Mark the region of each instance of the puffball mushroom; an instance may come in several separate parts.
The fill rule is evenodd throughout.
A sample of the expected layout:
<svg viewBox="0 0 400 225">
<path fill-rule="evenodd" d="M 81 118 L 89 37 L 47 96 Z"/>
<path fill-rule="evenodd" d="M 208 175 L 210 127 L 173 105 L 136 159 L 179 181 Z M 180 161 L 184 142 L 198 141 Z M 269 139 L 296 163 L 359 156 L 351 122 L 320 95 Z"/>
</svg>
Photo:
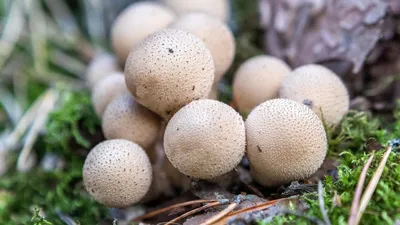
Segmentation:
<svg viewBox="0 0 400 225">
<path fill-rule="evenodd" d="M 311 176 L 322 164 L 327 152 L 327 139 L 323 124 L 314 112 L 307 107 L 295 101 L 284 99 L 273 99 L 265 102 L 256 107 L 249 115 L 245 123 L 246 127 L 247 147 L 247 154 L 253 176 L 261 184 L 265 186 L 276 186 L 288 183 Z"/>
<path fill-rule="evenodd" d="M 151 34 L 168 27 L 168 26 L 176 17 L 174 12 L 168 8 L 158 3 L 152 2 L 140 2 L 138 3 L 133 3 L 119 14 L 112 26 L 111 33 L 111 40 L 113 48 L 121 62 L 125 62 L 131 50 L 135 46 Z"/>
<path fill-rule="evenodd" d="M 244 62 L 235 73 L 233 84 L 233 98 L 238 109 L 241 113 L 248 114 L 253 108 L 267 100 L 273 99 L 279 97 L 279 89 L 284 78 L 291 70 L 289 66 L 283 61 L 275 57 L 264 55 L 260 55 L 251 58 Z"/>
<path fill-rule="evenodd" d="M 346 87 L 337 75 L 330 70 L 320 65 L 311 64 L 299 67 L 285 77 L 280 90 L 280 97 L 286 98 L 300 102 L 306 105 L 314 111 L 319 117 L 322 120 L 329 126 L 333 126 L 338 124 L 349 109 L 349 95 Z"/>
<path fill-rule="evenodd" d="M 161 0 L 164 4 L 175 11 L 179 15 L 194 11 L 203 12 L 213 16 L 223 21 L 227 21 L 229 18 L 229 0 Z"/>
<path fill-rule="evenodd" d="M 210 51 L 214 59 L 215 70 L 215 74 L 214 83 L 218 83 L 223 75 L 224 75 L 231 65 L 233 61 L 235 53 L 235 42 L 234 37 L 231 31 L 227 25 L 221 21 L 214 17 L 200 12 L 191 12 L 193 13 L 184 14 L 173 23 L 172 23 L 170 27 L 185 30 L 195 35 L 200 38 L 204 42 L 206 46 Z"/>
<path fill-rule="evenodd" d="M 129 93 L 125 93 L 116 98 L 107 106 L 102 119 L 102 128 L 104 135 L 107 139 L 124 139 L 135 142 L 147 150 L 156 140 L 161 126 L 161 118 L 149 110 L 137 103 Z"/>
<path fill-rule="evenodd" d="M 123 93 L 128 93 L 125 83 L 124 74 L 120 72 L 115 72 L 107 76 L 97 83 L 96 84 L 92 91 L 92 103 L 96 112 L 99 117 L 103 117 L 102 116 L 108 104 L 116 97 Z"/>
<path fill-rule="evenodd" d="M 165 29 L 165 30 L 155 33 L 147 38 L 131 52 L 127 60 L 125 68 L 125 78 L 128 89 L 139 103 L 166 119 L 170 119 L 175 112 L 185 105 L 194 100 L 207 97 L 211 89 L 213 83 L 215 70 L 212 57 L 209 51 L 203 42 L 197 37 L 189 32 L 175 29 Z"/>
<path fill-rule="evenodd" d="M 95 84 L 103 78 L 113 73 L 113 72 L 117 72 L 121 70 L 118 64 L 118 62 L 116 58 L 112 55 L 106 53 L 103 53 L 96 55 L 89 64 L 87 70 L 86 75 L 86 79 L 89 87 L 92 88 L 96 85 Z"/>
<path fill-rule="evenodd" d="M 145 195 L 148 191 L 152 181 L 152 170 L 150 162 L 144 150 L 138 145 L 130 141 L 119 139 L 105 141 L 97 145 L 91 150 L 86 159 L 83 168 L 83 179 L 85 187 L 88 192 L 96 201 L 109 207 L 118 208 L 124 208 L 132 204 L 139 202 Z"/>
<path fill-rule="evenodd" d="M 184 174 L 193 178 L 206 179 L 211 179 L 225 174 L 231 171 L 240 163 L 245 151 L 245 129 L 242 117 L 232 108 L 224 103 L 213 100 L 205 99 L 192 102 L 181 109 L 174 115 L 167 125 L 164 137 L 164 146 L 166 155 L 174 167 Z"/>
</svg>

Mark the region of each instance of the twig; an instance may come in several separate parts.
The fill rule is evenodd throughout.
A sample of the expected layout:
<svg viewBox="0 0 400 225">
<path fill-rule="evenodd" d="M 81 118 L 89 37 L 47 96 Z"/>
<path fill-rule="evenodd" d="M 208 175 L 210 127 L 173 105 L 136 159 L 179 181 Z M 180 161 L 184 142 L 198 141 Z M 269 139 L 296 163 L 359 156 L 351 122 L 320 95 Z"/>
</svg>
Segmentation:
<svg viewBox="0 0 400 225">
<path fill-rule="evenodd" d="M 389 144 L 386 151 L 383 156 L 382 160 L 381 160 L 377 169 L 369 183 L 361 199 L 360 205 L 354 225 L 360 224 L 359 223 L 364 212 L 372 196 L 375 191 L 377 185 L 380 180 L 381 177 L 387 161 L 390 154 L 392 150 L 392 144 Z"/>
<path fill-rule="evenodd" d="M 34 142 L 35 142 L 40 131 L 46 123 L 49 114 L 52 110 L 56 102 L 59 93 L 54 90 L 48 90 L 39 109 L 40 114 L 36 117 L 28 134 L 27 135 L 26 141 L 22 150 L 19 155 L 17 162 L 17 169 L 20 171 L 25 171 L 26 169 L 24 166 L 30 155 Z"/>
<path fill-rule="evenodd" d="M 220 202 L 212 202 L 214 203 L 209 203 L 205 205 L 198 208 L 192 210 L 186 213 L 185 213 L 178 217 L 166 223 L 165 225 L 171 225 L 182 219 L 183 219 L 189 216 L 197 213 L 209 208 L 217 206 L 223 204 Z"/>
<path fill-rule="evenodd" d="M 145 215 L 134 218 L 133 221 L 139 221 L 150 218 L 163 213 L 171 210 L 177 208 L 190 205 L 207 203 L 211 203 L 218 202 L 217 200 L 196 200 L 192 201 L 180 203 L 163 208 L 146 214 Z"/>
<path fill-rule="evenodd" d="M 210 225 L 218 221 L 235 209 L 239 203 L 237 202 L 233 202 L 235 203 L 232 203 L 226 208 L 216 215 L 212 217 L 205 221 L 206 222 L 201 223 L 201 225 Z"/>
<path fill-rule="evenodd" d="M 318 183 L 318 193 L 319 205 L 321 213 L 323 217 L 324 221 L 326 225 L 331 225 L 331 221 L 330 221 L 328 216 L 327 214 L 327 210 L 325 208 L 324 197 L 323 192 L 323 188 L 321 180 L 319 180 Z"/>
<path fill-rule="evenodd" d="M 371 164 L 374 157 L 374 152 L 373 152 L 367 162 L 364 166 L 361 173 L 359 178 L 354 196 L 352 203 L 351 211 L 348 222 L 348 225 L 354 225 L 356 221 L 354 220 L 356 219 L 359 208 L 359 204 L 363 188 L 367 174 L 369 168 Z"/>
</svg>

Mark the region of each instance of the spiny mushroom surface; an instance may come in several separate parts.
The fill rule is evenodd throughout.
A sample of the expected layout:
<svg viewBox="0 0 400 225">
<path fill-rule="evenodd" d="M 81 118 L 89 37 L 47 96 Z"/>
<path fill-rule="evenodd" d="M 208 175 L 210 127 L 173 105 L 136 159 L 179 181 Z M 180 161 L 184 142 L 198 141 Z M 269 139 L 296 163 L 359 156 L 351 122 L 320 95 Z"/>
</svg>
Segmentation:
<svg viewBox="0 0 400 225">
<path fill-rule="evenodd" d="M 129 93 L 125 93 L 114 99 L 107 107 L 102 119 L 102 127 L 104 135 L 107 139 L 124 139 L 132 141 L 138 144 L 145 149 L 149 148 L 156 140 L 161 126 L 161 118 L 149 110 L 137 103 Z"/>
<path fill-rule="evenodd" d="M 260 55 L 251 58 L 244 62 L 235 73 L 233 85 L 233 98 L 240 112 L 247 115 L 253 108 L 267 100 L 273 99 L 279 97 L 279 89 L 285 76 L 290 73 L 291 69 L 285 62 L 275 57 L 264 55 Z"/>
<path fill-rule="evenodd" d="M 131 50 L 135 46 L 151 34 L 167 27 L 175 18 L 175 13 L 168 8 L 160 4 L 153 2 L 141 2 L 137 3 L 134 3 L 122 11 L 120 15 L 116 19 L 112 25 L 111 36 L 112 45 L 114 50 L 121 62 L 125 62 Z"/>
<path fill-rule="evenodd" d="M 121 71 L 120 66 L 119 68 L 118 60 L 112 55 L 106 53 L 103 53 L 96 55 L 92 60 L 88 66 L 86 74 L 86 79 L 89 87 L 92 88 L 96 85 L 95 84 L 103 78 L 115 72 Z"/>
<path fill-rule="evenodd" d="M 166 129 L 164 137 L 164 144 L 165 152 L 172 165 L 184 174 L 194 178 L 205 179 L 211 179 L 225 174 L 234 169 L 240 163 L 245 151 L 245 132 L 244 123 L 242 117 L 228 105 L 214 100 L 205 99 L 191 102 L 176 113 L 169 122 Z"/>
<path fill-rule="evenodd" d="M 210 51 L 214 59 L 215 70 L 215 74 L 214 83 L 217 83 L 230 67 L 233 61 L 235 53 L 235 44 L 234 37 L 228 26 L 226 24 L 214 17 L 200 12 L 191 12 L 193 13 L 184 14 L 173 23 L 172 23 L 170 27 L 185 30 L 195 35 L 200 38 L 204 42 L 206 46 Z"/>
<path fill-rule="evenodd" d="M 109 207 L 119 208 L 123 208 L 140 201 L 148 191 L 152 181 L 152 170 L 150 162 L 144 150 L 138 145 L 130 141 L 119 139 L 115 139 L 102 142 L 93 148 L 88 155 L 83 166 L 83 179 L 85 187 L 88 192 L 96 201 Z"/>
<path fill-rule="evenodd" d="M 116 97 L 123 93 L 128 93 L 125 83 L 124 74 L 120 72 L 115 72 L 105 77 L 96 84 L 92 91 L 92 103 L 97 114 L 101 118 L 108 104 Z"/>
<path fill-rule="evenodd" d="M 280 91 L 280 98 L 286 98 L 300 102 L 312 109 L 319 117 L 322 120 L 330 127 L 338 124 L 349 109 L 349 95 L 346 87 L 337 75 L 330 70 L 320 65 L 311 64 L 309 65 L 301 66 L 287 75 L 283 81 Z"/>
<path fill-rule="evenodd" d="M 185 14 L 185 13 L 197 11 L 198 12 L 203 12 L 213 16 L 223 21 L 228 21 L 229 17 L 229 0 L 162 0 L 162 2 L 175 11 L 179 15 Z"/>
<path fill-rule="evenodd" d="M 147 38 L 131 52 L 126 63 L 125 70 L 125 76 L 127 87 L 139 103 L 160 115 L 165 119 L 170 119 L 175 112 L 185 105 L 194 100 L 207 97 L 211 89 L 213 83 L 215 70 L 212 57 L 205 45 L 199 38 L 189 32 L 175 29 L 167 29 L 151 35 Z"/>
<path fill-rule="evenodd" d="M 288 183 L 311 176 L 321 165 L 326 155 L 327 147 L 327 137 L 322 123 L 314 112 L 307 107 L 295 101 L 284 99 L 274 99 L 265 102 L 256 107 L 249 115 L 245 123 L 246 127 L 247 147 L 247 154 L 253 176 L 261 184 L 265 186 L 276 186 Z"/>
</svg>

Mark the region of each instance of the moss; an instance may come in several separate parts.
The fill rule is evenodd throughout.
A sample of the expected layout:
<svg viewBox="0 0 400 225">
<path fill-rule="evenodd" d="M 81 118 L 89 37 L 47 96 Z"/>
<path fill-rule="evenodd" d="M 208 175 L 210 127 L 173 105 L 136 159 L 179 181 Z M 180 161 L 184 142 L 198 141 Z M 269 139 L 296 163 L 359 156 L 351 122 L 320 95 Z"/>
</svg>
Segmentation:
<svg viewBox="0 0 400 225">
<path fill-rule="evenodd" d="M 107 215 L 107 209 L 97 203 L 88 195 L 84 189 L 82 181 L 82 168 L 84 160 L 84 155 L 80 156 L 75 150 L 79 148 L 85 149 L 89 148 L 95 143 L 91 143 L 92 136 L 99 127 L 100 123 L 91 106 L 89 93 L 85 92 L 63 92 L 61 100 L 61 107 L 50 116 L 45 135 L 40 139 L 35 147 L 38 151 L 39 155 L 43 155 L 46 152 L 52 152 L 63 158 L 68 162 L 66 168 L 49 171 L 45 171 L 41 168 L 37 167 L 27 173 L 21 173 L 13 170 L 7 173 L 0 181 L 0 224 L 30 224 L 49 224 L 36 215 L 32 221 L 32 208 L 39 207 L 44 214 L 46 219 L 56 225 L 60 224 L 64 224 L 59 217 L 60 213 L 67 215 L 83 224 L 97 224 L 99 220 Z M 80 131 L 84 129 L 89 131 L 86 138 Z"/>
<path fill-rule="evenodd" d="M 332 224 L 347 224 L 353 197 L 358 180 L 362 169 L 372 153 L 368 151 L 367 147 L 365 143 L 370 138 L 376 138 L 382 145 L 386 145 L 387 141 L 400 136 L 400 101 L 399 107 L 394 113 L 396 120 L 391 127 L 383 128 L 380 121 L 374 118 L 368 112 L 350 112 L 343 121 L 340 127 L 334 132 L 329 132 L 329 153 L 330 157 L 337 158 L 340 164 L 338 168 L 338 177 L 336 178 L 329 176 L 323 181 L 324 187 L 324 196 L 326 207 Z M 400 154 L 394 150 L 390 155 L 382 176 L 375 192 L 361 220 L 361 224 L 393 224 L 400 219 Z M 259 224 L 313 224 L 310 220 L 293 215 L 276 216 L 271 222 L 262 222 Z M 302 198 L 310 207 L 309 211 L 304 215 L 312 217 L 322 218 L 316 193 L 310 193 L 302 196 Z M 383 149 L 375 149 L 377 151 L 368 173 L 366 181 L 365 188 L 377 168 L 380 161 L 384 153 Z M 342 206 L 335 206 L 334 197 L 336 192 L 339 195 Z"/>
</svg>

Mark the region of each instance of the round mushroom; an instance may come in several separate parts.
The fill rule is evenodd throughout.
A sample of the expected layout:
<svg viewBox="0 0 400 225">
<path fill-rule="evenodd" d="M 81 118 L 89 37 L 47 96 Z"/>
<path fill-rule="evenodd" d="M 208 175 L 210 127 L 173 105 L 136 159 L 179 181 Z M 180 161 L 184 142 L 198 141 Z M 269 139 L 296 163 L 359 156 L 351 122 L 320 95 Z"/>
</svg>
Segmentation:
<svg viewBox="0 0 400 225">
<path fill-rule="evenodd" d="M 86 77 L 87 82 L 89 87 L 93 88 L 97 82 L 101 80 L 108 75 L 113 74 L 111 73 L 121 71 L 117 59 L 112 55 L 106 53 L 103 53 L 96 55 L 89 64 L 87 68 Z"/>
<path fill-rule="evenodd" d="M 280 90 L 280 98 L 286 98 L 300 102 L 312 109 L 319 117 L 324 122 L 330 127 L 337 125 L 349 109 L 349 95 L 346 87 L 337 75 L 330 70 L 320 65 L 311 64 L 309 65 L 301 66 L 293 71 L 285 77 Z"/>
<path fill-rule="evenodd" d="M 191 1 L 185 0 L 162 0 L 162 2 L 175 11 L 179 15 L 194 11 L 203 12 L 213 16 L 223 21 L 228 21 L 229 17 L 229 0 L 189 0 Z"/>
<path fill-rule="evenodd" d="M 204 42 L 206 46 L 210 51 L 214 59 L 215 70 L 215 74 L 214 83 L 218 83 L 223 75 L 224 75 L 231 65 L 233 61 L 235 53 L 235 42 L 234 37 L 231 31 L 227 25 L 213 16 L 200 12 L 191 12 L 193 13 L 184 14 L 173 23 L 172 23 L 170 27 L 185 30 L 195 35 L 200 38 Z"/>
<path fill-rule="evenodd" d="M 256 107 L 249 115 L 245 123 L 246 127 L 247 147 L 247 154 L 253 176 L 261 184 L 265 186 L 276 186 L 288 183 L 311 176 L 322 164 L 327 152 L 327 139 L 323 124 L 314 112 L 307 107 L 295 101 L 284 99 L 273 99 L 265 102 Z"/>
<path fill-rule="evenodd" d="M 212 57 L 205 45 L 199 38 L 189 32 L 176 29 L 166 29 L 150 36 L 134 49 L 129 56 L 125 68 L 125 78 L 128 89 L 139 103 L 166 119 L 170 119 L 175 112 L 185 105 L 194 100 L 207 97 L 211 89 L 213 83 L 215 70 Z"/>
<path fill-rule="evenodd" d="M 91 150 L 86 159 L 83 168 L 83 179 L 85 187 L 88 192 L 96 201 L 109 207 L 118 208 L 124 208 L 132 204 L 139 202 L 145 195 L 148 191 L 152 181 L 152 170 L 150 162 L 144 150 L 138 145 L 132 142 L 125 140 L 117 139 L 105 141 L 97 145 Z"/>
<path fill-rule="evenodd" d="M 105 77 L 100 81 L 96 83 L 92 91 L 92 103 L 94 107 L 96 114 L 101 118 L 108 104 L 116 97 L 123 93 L 129 93 L 126 87 L 125 82 L 124 74 L 120 72 L 115 72 Z"/>
<path fill-rule="evenodd" d="M 116 98 L 107 106 L 102 119 L 102 128 L 104 135 L 107 139 L 124 139 L 135 142 L 147 150 L 156 140 L 161 126 L 161 118 L 149 110 L 137 103 L 129 93 L 125 93 Z"/>
<path fill-rule="evenodd" d="M 117 55 L 121 62 L 125 62 L 131 50 L 139 43 L 152 33 L 159 31 L 167 27 L 175 18 L 175 13 L 168 8 L 158 3 L 152 2 L 137 2 L 139 3 L 134 3 L 121 12 L 113 23 L 111 31 L 111 40 L 114 51 Z"/>
<path fill-rule="evenodd" d="M 264 55 L 260 55 L 251 58 L 246 61 L 240 66 L 235 75 L 233 83 L 233 98 L 240 112 L 247 115 L 253 108 L 267 100 L 273 99 L 279 97 L 279 89 L 285 76 L 291 71 L 290 67 L 283 61 L 275 57 Z"/>
<path fill-rule="evenodd" d="M 164 137 L 164 147 L 166 155 L 174 167 L 184 174 L 193 178 L 206 179 L 211 179 L 225 174 L 231 171 L 240 163 L 245 151 L 245 131 L 243 119 L 234 109 L 224 103 L 213 100 L 205 99 L 191 102 L 176 113 L 169 122 L 166 129 Z"/>
</svg>

